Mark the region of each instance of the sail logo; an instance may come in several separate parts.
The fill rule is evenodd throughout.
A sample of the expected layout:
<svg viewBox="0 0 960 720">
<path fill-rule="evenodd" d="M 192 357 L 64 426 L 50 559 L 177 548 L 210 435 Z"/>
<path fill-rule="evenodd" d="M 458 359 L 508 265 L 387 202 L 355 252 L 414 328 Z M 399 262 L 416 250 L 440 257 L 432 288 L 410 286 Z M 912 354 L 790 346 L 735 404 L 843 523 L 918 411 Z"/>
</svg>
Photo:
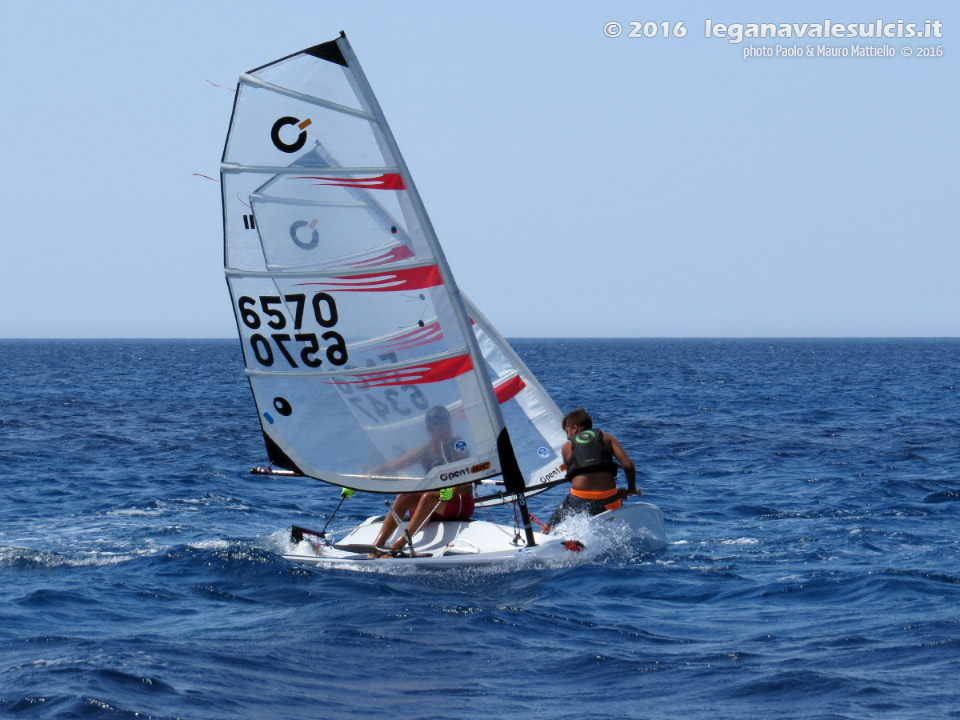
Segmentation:
<svg viewBox="0 0 960 720">
<path fill-rule="evenodd" d="M 374 177 L 337 177 L 315 176 L 299 176 L 294 179 L 325 181 L 314 184 L 341 187 L 380 190 L 406 190 L 402 176 L 398 173 L 385 173 Z"/>
<path fill-rule="evenodd" d="M 489 469 L 491 465 L 490 461 L 482 463 L 476 464 L 469 468 L 465 467 L 459 468 L 455 470 L 443 473 L 440 475 L 440 479 L 445 481 L 454 479 L 468 475 L 472 475 Z"/>
<path fill-rule="evenodd" d="M 272 127 L 270 136 L 273 143 L 279 150 L 288 153 L 295 153 L 304 147 L 307 138 L 306 129 L 313 122 L 309 118 L 302 121 L 300 119 L 290 116 L 285 116 L 277 120 Z M 291 125 L 295 126 L 301 130 L 293 143 L 287 143 L 280 137 L 280 133 L 283 128 Z"/>
<path fill-rule="evenodd" d="M 291 238 L 296 245 L 302 249 L 306 250 L 310 250 L 316 247 L 319 242 L 319 234 L 315 227 L 319 222 L 315 219 L 310 222 L 300 220 L 293 223 L 290 227 L 289 231 Z M 298 232 L 303 228 L 307 228 L 312 231 L 309 240 L 305 241 L 299 237 Z"/>
<path fill-rule="evenodd" d="M 566 468 L 565 464 L 562 464 L 545 474 L 540 476 L 537 481 L 540 484 L 547 483 L 558 477 L 565 472 Z"/>
</svg>

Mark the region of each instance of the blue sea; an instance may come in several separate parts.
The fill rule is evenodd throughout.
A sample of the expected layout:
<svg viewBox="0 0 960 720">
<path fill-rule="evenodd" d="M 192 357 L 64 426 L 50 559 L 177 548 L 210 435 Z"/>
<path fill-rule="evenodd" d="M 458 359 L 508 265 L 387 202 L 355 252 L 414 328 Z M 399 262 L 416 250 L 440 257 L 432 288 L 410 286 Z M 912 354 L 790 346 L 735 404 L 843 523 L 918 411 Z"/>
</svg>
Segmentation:
<svg viewBox="0 0 960 720">
<path fill-rule="evenodd" d="M 520 340 L 512 344 L 565 411 L 583 404 L 601 428 L 615 434 L 640 467 L 644 499 L 664 509 L 670 542 L 665 550 L 646 555 L 628 542 L 587 538 L 587 551 L 555 565 L 520 570 L 360 572 L 308 569 L 283 561 L 291 524 L 322 527 L 339 500 L 336 489 L 305 479 L 284 480 L 248 474 L 267 459 L 237 341 L 0 341 L 0 712 L 21 718 L 671 718 L 960 718 L 960 340 Z M 330 526 L 339 530 L 383 509 L 380 497 L 358 495 L 344 504 Z M 530 499 L 534 514 L 544 520 L 564 495 L 561 489 Z M 512 523 L 508 507 L 497 517 Z"/>
</svg>

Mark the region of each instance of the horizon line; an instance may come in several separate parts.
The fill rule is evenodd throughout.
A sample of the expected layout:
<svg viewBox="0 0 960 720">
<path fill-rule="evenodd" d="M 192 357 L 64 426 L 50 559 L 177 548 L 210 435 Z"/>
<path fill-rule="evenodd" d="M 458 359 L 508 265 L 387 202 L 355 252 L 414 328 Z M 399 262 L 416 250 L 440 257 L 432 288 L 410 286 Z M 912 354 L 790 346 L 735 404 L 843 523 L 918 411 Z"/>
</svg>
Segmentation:
<svg viewBox="0 0 960 720">
<path fill-rule="evenodd" d="M 887 336 L 873 335 L 810 335 L 784 336 L 749 335 L 709 336 L 705 335 L 677 336 L 549 336 L 520 335 L 506 338 L 516 340 L 953 340 L 960 339 L 960 335 L 891 335 Z M 9 341 L 187 341 L 241 341 L 236 337 L 214 336 L 133 336 L 45 337 L 0 337 L 0 342 Z"/>
</svg>

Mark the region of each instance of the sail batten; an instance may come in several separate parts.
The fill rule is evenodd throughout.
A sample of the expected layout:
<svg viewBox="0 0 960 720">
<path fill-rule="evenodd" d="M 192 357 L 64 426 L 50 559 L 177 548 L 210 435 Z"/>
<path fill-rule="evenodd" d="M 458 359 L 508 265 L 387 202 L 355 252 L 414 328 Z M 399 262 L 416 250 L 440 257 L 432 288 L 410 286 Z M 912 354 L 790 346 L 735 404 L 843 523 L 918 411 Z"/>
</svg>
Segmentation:
<svg viewBox="0 0 960 720">
<path fill-rule="evenodd" d="M 254 76 L 247 74 L 241 74 L 240 79 L 241 83 L 263 89 L 311 104 L 338 112 L 362 118 L 372 120 L 373 116 L 369 113 L 315 97 L 266 82 Z"/>
<path fill-rule="evenodd" d="M 401 170 L 395 166 L 365 166 L 347 167 L 343 166 L 335 167 L 324 165 L 311 166 L 307 165 L 289 166 L 245 165 L 232 162 L 222 162 L 221 167 L 221 173 L 251 173 L 275 175 L 300 175 L 311 172 L 321 172 L 331 175 L 344 175 L 342 176 L 372 174 L 383 175 L 398 174 Z"/>
<path fill-rule="evenodd" d="M 306 278 L 323 278 L 352 277 L 346 274 L 343 268 L 338 269 L 334 268 L 321 270 L 280 269 L 269 271 L 252 271 L 227 268 L 225 272 L 228 277 L 233 278 L 252 277 L 301 279 Z M 435 267 L 436 263 L 429 260 L 412 261 L 379 265 L 374 270 L 368 269 L 361 273 L 355 275 L 358 277 L 379 276 L 423 268 Z M 340 285 L 347 286 L 350 284 L 345 282 Z M 364 266 L 359 266 L 360 270 Z"/>
</svg>

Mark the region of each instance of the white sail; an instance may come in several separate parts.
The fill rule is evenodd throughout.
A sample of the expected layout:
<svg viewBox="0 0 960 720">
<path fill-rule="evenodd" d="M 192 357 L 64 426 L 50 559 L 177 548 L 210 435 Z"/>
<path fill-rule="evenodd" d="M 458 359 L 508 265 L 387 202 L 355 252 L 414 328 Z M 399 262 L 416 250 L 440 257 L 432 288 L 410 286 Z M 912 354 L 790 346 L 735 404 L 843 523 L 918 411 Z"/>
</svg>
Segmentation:
<svg viewBox="0 0 960 720">
<path fill-rule="evenodd" d="M 561 428 L 563 415 L 550 396 L 508 343 L 495 328 L 470 301 L 466 300 L 475 333 L 494 384 L 497 399 L 508 427 L 518 463 L 524 478 L 526 491 L 545 489 L 564 479 L 565 468 L 560 451 L 567 437 Z"/>
<path fill-rule="evenodd" d="M 392 134 L 345 37 L 341 37 L 241 75 L 221 167 L 225 237 L 225 268 L 247 368 L 272 463 L 347 488 L 386 492 L 422 490 L 515 473 L 516 465 L 495 389 L 467 311 Z M 429 468 L 417 464 L 386 473 L 381 467 L 428 440 L 424 420 L 429 409 L 441 405 L 451 413 L 457 449 L 449 461 Z"/>
</svg>

